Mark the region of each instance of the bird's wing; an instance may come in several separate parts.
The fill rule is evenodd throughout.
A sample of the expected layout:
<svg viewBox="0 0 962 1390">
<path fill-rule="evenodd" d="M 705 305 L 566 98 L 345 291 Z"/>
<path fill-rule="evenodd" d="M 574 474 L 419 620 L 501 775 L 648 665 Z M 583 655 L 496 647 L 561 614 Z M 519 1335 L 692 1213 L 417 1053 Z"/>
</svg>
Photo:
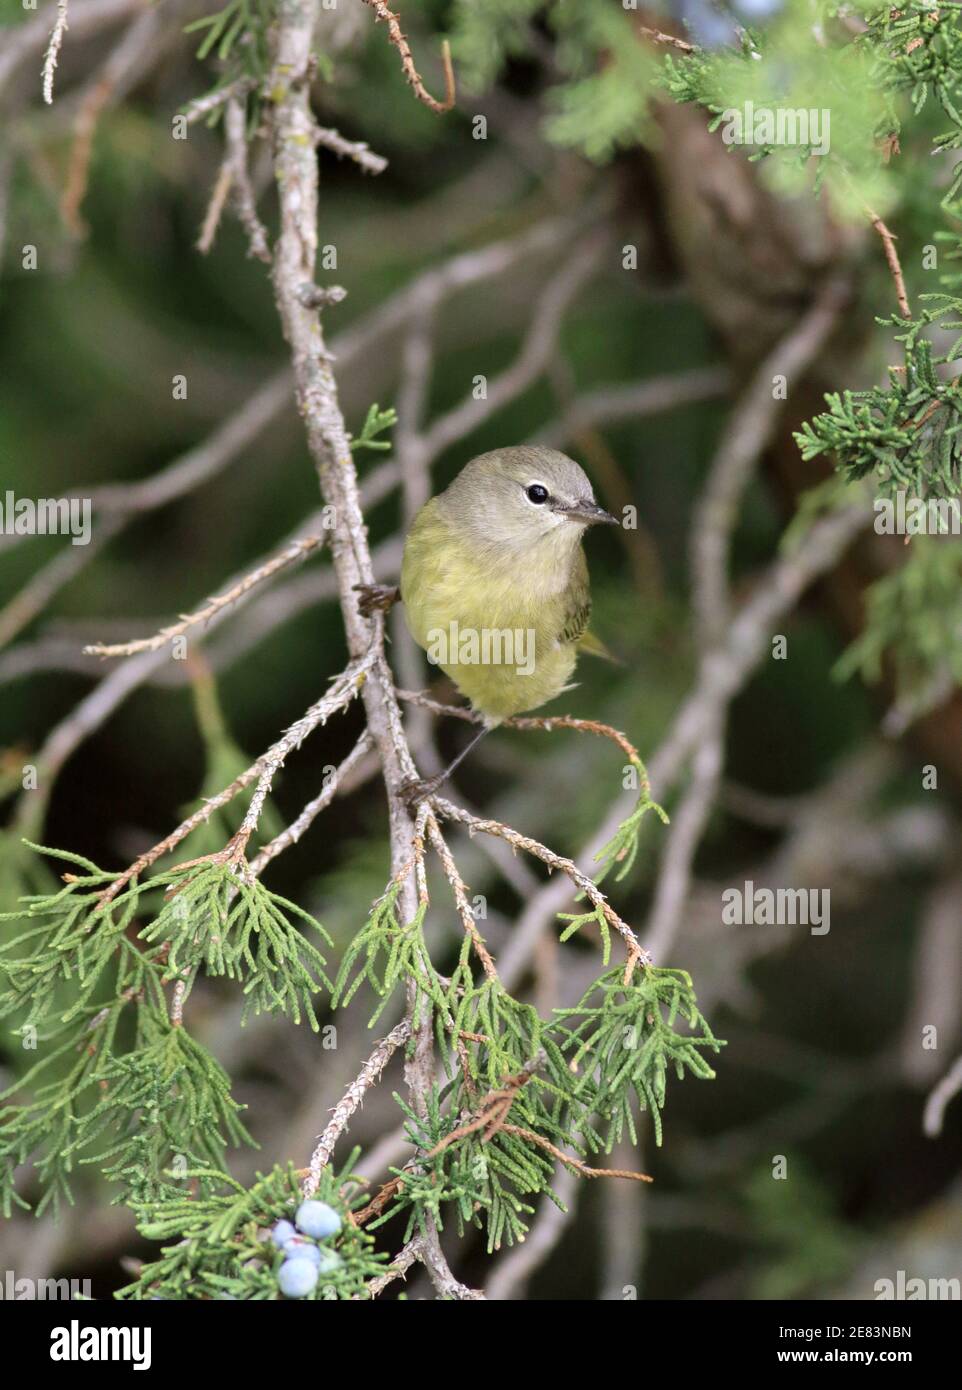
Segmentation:
<svg viewBox="0 0 962 1390">
<path fill-rule="evenodd" d="M 588 629 L 592 609 L 588 571 L 584 553 L 580 551 L 574 567 L 571 584 L 567 593 L 562 627 L 557 640 L 560 645 L 576 644 L 580 652 L 605 659 L 617 664 L 622 664 L 598 636 Z"/>
<path fill-rule="evenodd" d="M 591 613 L 591 601 L 589 580 L 587 566 L 583 551 L 579 549 L 572 571 L 571 582 L 565 594 L 565 602 L 562 612 L 561 626 L 556 639 L 559 645 L 568 645 L 580 643 L 586 634 Z"/>
</svg>

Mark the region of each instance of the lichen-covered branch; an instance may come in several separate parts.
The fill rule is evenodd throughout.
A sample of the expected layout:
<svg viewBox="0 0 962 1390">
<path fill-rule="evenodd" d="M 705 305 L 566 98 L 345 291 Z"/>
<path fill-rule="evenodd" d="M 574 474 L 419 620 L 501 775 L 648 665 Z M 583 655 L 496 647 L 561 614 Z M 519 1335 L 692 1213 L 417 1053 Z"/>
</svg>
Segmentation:
<svg viewBox="0 0 962 1390">
<path fill-rule="evenodd" d="M 371 584 L 374 578 L 351 449 L 319 311 L 304 306 L 301 290 L 314 283 L 318 240 L 318 202 L 315 121 L 311 110 L 308 85 L 316 4 L 306 0 L 280 0 L 276 52 L 270 88 L 273 98 L 272 133 L 274 164 L 280 207 L 280 230 L 274 249 L 273 280 L 281 321 L 292 355 L 296 395 L 325 503 L 333 507 L 337 521 L 331 544 L 349 655 L 356 660 L 369 650 L 374 654 L 361 695 L 371 733 L 381 761 L 388 803 L 392 869 L 396 874 L 414 854 L 414 828 L 399 788 L 417 774 L 403 731 L 392 677 L 383 652 L 383 619 L 363 617 L 357 606 L 356 585 Z M 418 1029 L 405 1072 L 416 1105 L 423 1100 L 433 1082 L 432 1042 L 429 1022 Z M 438 1293 L 445 1297 L 472 1297 L 450 1273 L 432 1221 L 422 1246 L 422 1257 Z M 413 919 L 417 909 L 412 883 L 406 875 L 399 888 L 399 907 L 405 921 Z"/>
</svg>

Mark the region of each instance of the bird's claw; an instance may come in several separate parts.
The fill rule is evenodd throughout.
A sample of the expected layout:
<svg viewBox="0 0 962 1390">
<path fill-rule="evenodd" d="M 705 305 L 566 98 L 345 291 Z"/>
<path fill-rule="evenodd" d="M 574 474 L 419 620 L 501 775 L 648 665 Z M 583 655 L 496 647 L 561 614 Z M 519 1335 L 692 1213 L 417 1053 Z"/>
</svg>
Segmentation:
<svg viewBox="0 0 962 1390">
<path fill-rule="evenodd" d="M 359 584 L 352 587 L 359 593 L 358 604 L 358 610 L 363 617 L 370 618 L 377 611 L 386 613 L 400 597 L 400 591 L 397 585 Z"/>
<path fill-rule="evenodd" d="M 435 777 L 424 779 L 414 778 L 403 783 L 399 789 L 399 796 L 410 809 L 414 809 L 423 801 L 434 795 L 439 790 L 441 779 Z"/>
</svg>

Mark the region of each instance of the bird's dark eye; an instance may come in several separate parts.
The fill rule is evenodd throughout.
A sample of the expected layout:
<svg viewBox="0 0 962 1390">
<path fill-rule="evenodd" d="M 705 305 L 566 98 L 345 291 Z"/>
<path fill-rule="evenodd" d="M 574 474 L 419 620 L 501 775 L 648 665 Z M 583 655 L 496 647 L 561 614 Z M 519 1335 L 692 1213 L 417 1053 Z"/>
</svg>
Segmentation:
<svg viewBox="0 0 962 1390">
<path fill-rule="evenodd" d="M 533 483 L 527 487 L 526 494 L 529 500 L 533 503 L 539 505 L 543 504 L 548 500 L 549 494 L 548 489 L 543 485 L 539 483 Z"/>
</svg>

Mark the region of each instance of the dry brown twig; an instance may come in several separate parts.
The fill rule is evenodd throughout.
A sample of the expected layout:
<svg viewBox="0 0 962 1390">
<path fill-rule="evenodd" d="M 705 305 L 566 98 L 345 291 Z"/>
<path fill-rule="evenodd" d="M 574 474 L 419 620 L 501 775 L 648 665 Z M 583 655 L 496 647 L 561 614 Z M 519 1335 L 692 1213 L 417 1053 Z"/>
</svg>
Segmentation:
<svg viewBox="0 0 962 1390">
<path fill-rule="evenodd" d="M 100 119 L 108 106 L 121 100 L 157 59 L 163 45 L 164 19 L 159 7 L 145 10 L 129 24 L 81 98 L 73 124 L 73 139 L 68 161 L 67 173 L 60 201 L 60 215 L 69 234 L 79 238 L 86 234 L 86 226 L 81 216 L 81 209 L 87 191 L 95 136 Z M 75 12 L 81 15 L 86 11 L 82 4 Z"/>
<path fill-rule="evenodd" d="M 83 98 L 74 121 L 74 138 L 69 160 L 66 180 L 60 203 L 60 215 L 69 233 L 76 237 L 82 236 L 86 229 L 80 215 L 80 209 L 86 193 L 94 138 L 99 119 L 113 92 L 113 83 L 106 74 L 93 85 Z"/>
<path fill-rule="evenodd" d="M 465 931 L 469 937 L 487 978 L 493 981 L 498 979 L 497 970 L 477 927 L 467 896 L 467 890 L 453 857 L 440 829 L 436 816 L 427 807 L 426 825 L 429 837 L 441 861 L 445 874 L 452 889 L 460 918 Z"/>
<path fill-rule="evenodd" d="M 653 1182 L 652 1176 L 631 1170 L 609 1169 L 595 1168 L 587 1165 L 581 1160 L 563 1151 L 546 1138 L 526 1128 L 504 1122 L 500 1127 L 505 1132 L 521 1138 L 542 1148 L 563 1164 L 569 1167 L 581 1176 L 590 1178 L 605 1177 L 621 1178 L 644 1182 Z"/>
<path fill-rule="evenodd" d="M 442 57 L 445 79 L 445 97 L 443 101 L 436 100 L 426 89 L 415 64 L 407 38 L 401 29 L 399 15 L 391 10 L 384 0 L 363 0 L 375 12 L 375 21 L 387 23 L 390 41 L 398 50 L 405 76 L 420 101 L 436 113 L 443 114 L 453 109 L 456 98 L 456 87 L 449 42 L 445 39 L 442 43 Z"/>
<path fill-rule="evenodd" d="M 639 753 L 622 732 L 602 722 L 570 716 L 517 716 L 505 719 L 501 726 L 527 730 L 542 730 L 549 733 L 557 729 L 569 729 L 604 737 L 613 742 L 630 761 L 639 761 Z M 435 700 L 424 692 L 397 689 L 396 693 L 399 699 L 438 714 L 453 717 L 466 722 L 480 724 L 484 718 L 468 707 L 451 705 Z"/>
<path fill-rule="evenodd" d="M 501 1087 L 492 1088 L 479 1100 L 470 1117 L 454 1128 L 422 1156 L 414 1155 L 405 1166 L 408 1170 L 417 1170 L 423 1160 L 434 1158 L 451 1146 L 481 1129 L 486 1130 L 481 1142 L 489 1142 L 503 1125 L 513 1103 L 519 1092 L 543 1062 L 543 1055 L 539 1054 L 525 1065 L 517 1074 L 505 1078 Z M 404 1185 L 404 1173 L 385 1181 L 367 1205 L 353 1215 L 355 1225 L 362 1225 L 382 1212 L 388 1203 Z"/>
<path fill-rule="evenodd" d="M 470 832 L 494 835 L 504 840 L 515 849 L 520 849 L 538 859 L 550 869 L 560 870 L 591 903 L 593 907 L 601 911 L 609 925 L 622 937 L 628 952 L 626 979 L 637 963 L 651 964 L 651 956 L 641 946 L 632 928 L 623 921 L 591 878 L 579 870 L 573 861 L 556 853 L 540 842 L 515 830 L 502 822 L 477 816 L 436 795 L 429 798 L 432 808 L 444 817 L 465 826 Z"/>
<path fill-rule="evenodd" d="M 879 215 L 866 205 L 866 212 L 872 224 L 882 241 L 885 257 L 894 283 L 897 302 L 901 316 L 906 319 L 911 319 L 911 310 L 908 299 L 902 268 L 895 243 L 896 238 Z"/>
<path fill-rule="evenodd" d="M 506 1133 L 539 1147 L 580 1176 L 588 1178 L 607 1177 L 646 1182 L 654 1181 L 649 1175 L 630 1170 L 592 1168 L 575 1156 L 565 1152 L 545 1137 L 526 1127 L 510 1123 L 508 1117 L 515 1100 L 545 1060 L 541 1053 L 515 1074 L 505 1078 L 501 1086 L 488 1090 L 471 1113 L 421 1156 L 413 1158 L 406 1167 L 413 1170 L 481 1130 L 481 1144 L 490 1143 L 498 1133 Z M 403 1172 L 385 1182 L 366 1206 L 354 1214 L 354 1224 L 362 1225 L 379 1214 L 404 1186 Z"/>
<path fill-rule="evenodd" d="M 654 43 L 671 46 L 686 54 L 694 51 L 694 45 L 674 35 L 646 26 L 640 26 L 639 32 Z"/>
</svg>

